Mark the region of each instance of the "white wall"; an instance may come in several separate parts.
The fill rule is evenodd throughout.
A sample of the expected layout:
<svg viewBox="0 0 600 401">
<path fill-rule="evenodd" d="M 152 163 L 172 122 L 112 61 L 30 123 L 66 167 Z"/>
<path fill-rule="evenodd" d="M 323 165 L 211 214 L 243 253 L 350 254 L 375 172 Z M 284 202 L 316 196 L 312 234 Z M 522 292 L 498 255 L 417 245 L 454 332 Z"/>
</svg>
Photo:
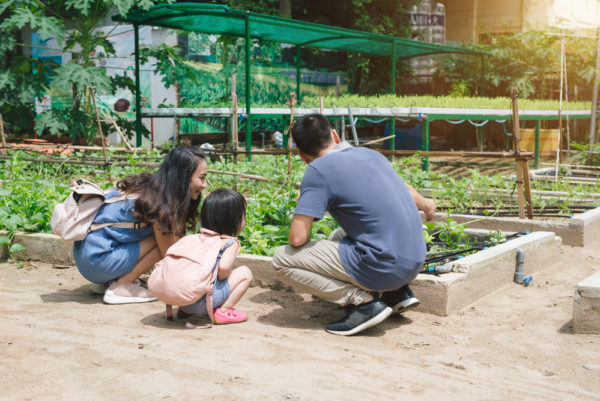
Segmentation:
<svg viewBox="0 0 600 401">
<path fill-rule="evenodd" d="M 178 106 L 176 86 L 171 86 L 167 89 L 162 81 L 163 76 L 151 73 L 151 107 L 157 107 L 162 104 Z M 143 119 L 143 123 L 152 133 L 154 145 L 159 146 L 170 140 L 176 134 L 176 126 L 173 118 L 155 118 L 151 119 Z M 177 45 L 177 36 L 175 31 L 158 28 L 151 28 L 151 41 L 152 45 L 159 45 L 163 43 L 172 46 Z M 148 147 L 151 141 L 144 138 L 143 142 L 143 146 Z M 157 60 L 151 59 L 150 65 L 153 65 Z"/>
</svg>

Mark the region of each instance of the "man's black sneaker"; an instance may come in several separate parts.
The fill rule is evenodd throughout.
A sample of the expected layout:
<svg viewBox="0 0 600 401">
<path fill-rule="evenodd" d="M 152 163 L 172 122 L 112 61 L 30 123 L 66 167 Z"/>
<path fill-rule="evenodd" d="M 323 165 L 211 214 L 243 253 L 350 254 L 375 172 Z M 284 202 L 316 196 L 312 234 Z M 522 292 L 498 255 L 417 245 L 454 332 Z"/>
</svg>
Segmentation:
<svg viewBox="0 0 600 401">
<path fill-rule="evenodd" d="M 415 308 L 419 305 L 419 301 L 414 295 L 408 284 L 396 290 L 382 293 L 382 299 L 384 303 L 388 306 L 392 308 L 393 312 L 401 313 L 409 309 Z"/>
<path fill-rule="evenodd" d="M 383 302 L 379 298 L 375 298 L 373 301 L 356 306 L 352 305 L 347 306 L 346 311 L 346 316 L 341 320 L 330 323 L 326 325 L 326 331 L 333 334 L 348 336 L 358 333 L 385 320 L 392 313 L 392 309 Z"/>
</svg>

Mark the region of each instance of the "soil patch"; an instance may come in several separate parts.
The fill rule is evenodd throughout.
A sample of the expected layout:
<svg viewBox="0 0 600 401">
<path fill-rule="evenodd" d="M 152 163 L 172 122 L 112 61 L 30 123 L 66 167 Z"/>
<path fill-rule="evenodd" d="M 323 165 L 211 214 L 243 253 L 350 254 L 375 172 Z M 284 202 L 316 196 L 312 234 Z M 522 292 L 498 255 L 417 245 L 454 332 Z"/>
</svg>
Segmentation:
<svg viewBox="0 0 600 401">
<path fill-rule="evenodd" d="M 529 288 L 510 283 L 447 318 L 413 311 L 393 317 L 355 337 L 332 336 L 323 330 L 325 324 L 342 316 L 343 310 L 305 294 L 252 287 L 238 308 L 249 313 L 249 321 L 238 325 L 216 326 L 208 330 L 185 330 L 183 321 L 168 322 L 162 318 L 163 303 L 111 306 L 103 304 L 74 267 L 58 268 L 40 262 L 22 267 L 4 262 L 0 268 L 0 400 L 179 400 L 183 399 L 234 400 L 306 400 L 391 399 L 414 400 L 450 399 L 473 400 L 600 400 L 600 336 L 572 334 L 573 293 L 578 282 L 600 269 L 600 250 L 562 246 L 560 262 L 534 275 Z"/>
</svg>

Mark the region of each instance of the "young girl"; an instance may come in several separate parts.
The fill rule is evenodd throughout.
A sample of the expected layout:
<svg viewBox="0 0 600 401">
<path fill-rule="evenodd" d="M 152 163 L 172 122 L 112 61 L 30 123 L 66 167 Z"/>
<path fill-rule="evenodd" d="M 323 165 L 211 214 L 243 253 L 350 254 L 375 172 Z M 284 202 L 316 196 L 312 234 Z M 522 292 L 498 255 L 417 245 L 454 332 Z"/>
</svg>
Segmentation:
<svg viewBox="0 0 600 401">
<path fill-rule="evenodd" d="M 124 194 L 133 197 L 110 204 L 103 205 L 94 219 L 93 224 L 121 222 L 142 222 L 147 226 L 140 228 L 117 228 L 109 226 L 89 233 L 84 240 L 75 242 L 73 251 L 76 264 L 80 272 L 85 278 L 93 283 L 92 290 L 104 295 L 104 302 L 110 304 L 120 304 L 153 301 L 157 299 L 136 279 L 166 255 L 166 250 L 180 238 L 184 236 L 187 229 L 197 229 L 198 211 L 202 191 L 206 186 L 206 177 L 208 169 L 204 153 L 197 148 L 189 146 L 182 146 L 173 149 L 168 153 L 157 172 L 153 174 L 146 173 L 128 177 L 118 182 L 116 188 L 107 194 L 107 199 Z"/>
<path fill-rule="evenodd" d="M 247 318 L 247 314 L 233 308 L 247 290 L 252 280 L 252 273 L 248 267 L 242 266 L 232 269 L 232 266 L 239 251 L 239 242 L 228 239 L 221 239 L 221 249 L 225 248 L 222 254 L 217 270 L 217 275 L 212 294 L 215 324 L 222 324 L 244 322 Z M 207 196 L 202 206 L 200 218 L 202 228 L 213 231 L 221 235 L 236 236 L 243 228 L 245 224 L 246 202 L 242 194 L 230 189 L 217 189 Z M 194 314 L 207 314 L 206 305 L 206 296 L 192 304 L 180 307 L 177 314 L 179 318 L 184 318 Z"/>
</svg>

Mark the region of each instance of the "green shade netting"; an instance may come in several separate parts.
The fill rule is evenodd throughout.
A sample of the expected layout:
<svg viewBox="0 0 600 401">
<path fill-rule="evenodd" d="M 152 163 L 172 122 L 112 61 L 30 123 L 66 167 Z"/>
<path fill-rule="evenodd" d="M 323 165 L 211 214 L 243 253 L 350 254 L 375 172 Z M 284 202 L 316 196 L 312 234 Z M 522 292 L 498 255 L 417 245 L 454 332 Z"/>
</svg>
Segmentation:
<svg viewBox="0 0 600 401">
<path fill-rule="evenodd" d="M 385 56 L 392 56 L 394 44 L 397 58 L 406 58 L 441 53 L 466 53 L 476 55 L 484 55 L 485 53 L 450 46 L 438 45 L 402 38 L 312 23 L 233 9 L 223 5 L 196 3 L 177 3 L 173 4 L 153 6 L 147 10 L 134 10 L 125 17 L 116 14 L 112 20 L 135 25 L 145 25 L 213 34 L 222 34 L 245 37 L 246 33 L 246 21 L 248 22 L 249 36 L 253 38 L 302 46 L 346 52 L 354 52 Z"/>
</svg>

